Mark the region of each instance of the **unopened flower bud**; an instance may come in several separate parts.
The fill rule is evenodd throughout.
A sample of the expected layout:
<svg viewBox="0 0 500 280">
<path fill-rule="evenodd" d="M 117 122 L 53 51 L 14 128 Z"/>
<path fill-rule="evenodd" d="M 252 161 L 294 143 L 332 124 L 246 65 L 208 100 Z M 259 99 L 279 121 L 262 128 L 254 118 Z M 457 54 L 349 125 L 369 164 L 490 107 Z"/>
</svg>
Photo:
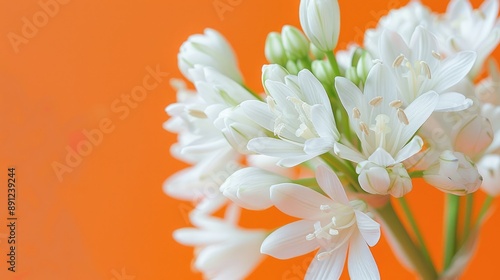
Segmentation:
<svg viewBox="0 0 500 280">
<path fill-rule="evenodd" d="M 474 192 L 478 189 L 482 182 L 482 178 L 473 162 L 465 155 L 459 152 L 454 152 L 446 149 L 439 157 L 439 159 L 425 171 L 423 177 L 428 183 L 445 192 L 457 195 L 463 195 Z"/>
<path fill-rule="evenodd" d="M 361 81 L 362 80 L 358 77 L 357 72 L 355 67 L 351 67 L 347 68 L 345 73 L 345 77 L 351 81 L 356 85 L 359 85 Z"/>
<path fill-rule="evenodd" d="M 326 56 L 324 52 L 320 50 L 312 43 L 310 43 L 310 50 L 313 56 L 318 60 L 322 60 Z"/>
<path fill-rule="evenodd" d="M 178 65 L 180 70 L 186 78 L 192 81 L 194 80 L 189 71 L 196 65 L 199 65 L 211 67 L 235 81 L 241 83 L 243 79 L 237 65 L 236 57 L 230 45 L 222 35 L 213 29 L 205 29 L 204 34 L 196 34 L 189 37 L 187 41 L 182 44 L 178 56 Z"/>
<path fill-rule="evenodd" d="M 220 190 L 223 194 L 225 196 L 241 207 L 252 210 L 262 210 L 271 207 L 273 204 L 270 198 L 270 189 L 272 185 L 290 182 L 289 179 L 280 175 L 254 167 L 249 167 L 238 170 L 234 173 L 221 185 Z"/>
<path fill-rule="evenodd" d="M 373 63 L 371 55 L 367 52 L 365 51 L 360 57 L 356 65 L 356 69 L 357 75 L 363 82 L 367 80 L 366 79 L 370 70 L 374 64 Z"/>
<path fill-rule="evenodd" d="M 283 45 L 281 34 L 277 32 L 272 32 L 268 34 L 265 45 L 265 55 L 267 60 L 271 63 L 277 64 L 285 66 L 288 60 L 285 49 Z"/>
<path fill-rule="evenodd" d="M 333 86 L 335 76 L 330 64 L 328 61 L 319 60 L 315 60 L 312 64 L 312 71 L 313 73 L 323 85 L 329 86 Z"/>
<path fill-rule="evenodd" d="M 303 33 L 298 29 L 294 27 L 289 25 L 285 25 L 282 29 L 282 34 L 281 32 L 283 46 L 289 59 L 292 60 L 298 60 L 302 58 L 307 57 L 309 53 L 309 42 Z"/>
<path fill-rule="evenodd" d="M 290 60 L 286 63 L 286 69 L 293 75 L 297 75 L 300 70 L 301 70 L 297 65 L 297 64 Z"/>
<path fill-rule="evenodd" d="M 493 134 L 492 127 L 490 121 L 486 118 L 480 115 L 475 115 L 469 120 L 459 129 L 455 138 L 454 146 L 455 150 L 463 153 L 471 157 L 481 153 L 483 151 L 492 143 L 493 139 Z"/>
<path fill-rule="evenodd" d="M 500 192 L 500 155 L 492 154 L 485 156 L 479 161 L 477 165 L 479 172 L 482 176 L 483 180 L 481 188 L 488 194 L 492 196 L 497 196 Z"/>
<path fill-rule="evenodd" d="M 363 162 L 359 163 L 356 170 L 359 175 L 358 180 L 362 189 L 369 193 L 374 194 L 384 195 L 388 194 L 388 192 L 390 185 L 390 177 L 385 167 L 380 166 L 368 161 Z"/>
<path fill-rule="evenodd" d="M 271 64 L 267 65 L 262 66 L 262 83 L 267 93 L 267 88 L 265 85 L 265 81 L 269 80 L 283 83 L 285 78 L 289 73 L 286 69 L 281 66 L 277 64 Z"/>
<path fill-rule="evenodd" d="M 299 14 L 301 26 L 309 40 L 319 49 L 324 52 L 328 52 L 335 48 L 337 44 L 340 31 L 340 12 L 339 5 L 337 0 L 301 0 Z"/>
</svg>

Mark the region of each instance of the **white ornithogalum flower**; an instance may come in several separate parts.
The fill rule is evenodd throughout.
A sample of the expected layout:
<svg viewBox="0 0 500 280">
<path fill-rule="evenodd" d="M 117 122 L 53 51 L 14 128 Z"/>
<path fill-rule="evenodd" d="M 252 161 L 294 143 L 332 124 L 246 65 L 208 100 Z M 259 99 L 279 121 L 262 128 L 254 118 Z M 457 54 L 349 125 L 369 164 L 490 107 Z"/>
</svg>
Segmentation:
<svg viewBox="0 0 500 280">
<path fill-rule="evenodd" d="M 449 55 L 466 50 L 471 50 L 477 52 L 477 59 L 471 72 L 472 76 L 476 76 L 480 71 L 486 59 L 496 47 L 500 41 L 500 25 L 498 19 L 499 4 L 497 0 L 485 0 L 477 10 L 474 10 L 471 4 L 468 0 L 451 0 L 445 14 L 437 17 L 433 29 L 442 43 L 440 45 L 444 54 Z"/>
<path fill-rule="evenodd" d="M 463 195 L 475 192 L 481 185 L 482 178 L 473 162 L 467 157 L 461 153 L 447 150 L 442 152 L 437 161 L 426 170 L 425 169 L 423 178 L 431 185 L 445 192 L 457 195 Z"/>
<path fill-rule="evenodd" d="M 420 1 L 410 1 L 408 5 L 404 6 L 399 9 L 393 9 L 385 16 L 381 17 L 376 28 L 366 30 L 364 38 L 364 46 L 374 57 L 380 57 L 379 50 L 379 41 L 384 30 L 388 30 L 399 33 L 406 42 L 410 42 L 410 39 L 416 27 L 419 26 L 429 27 L 433 21 L 435 17 L 428 8 L 422 5 Z"/>
<path fill-rule="evenodd" d="M 335 144 L 335 153 L 343 158 L 358 163 L 357 171 L 359 175 L 359 181 L 361 186 L 365 191 L 376 194 L 391 194 L 398 197 L 403 195 L 411 189 L 411 182 L 406 171 L 401 163 L 421 150 L 423 143 L 422 139 L 414 134 L 428 118 L 433 111 L 438 101 L 438 95 L 434 92 L 423 93 L 405 108 L 401 107 L 403 102 L 399 98 L 397 89 L 394 85 L 394 79 L 386 66 L 381 63 L 377 63 L 368 74 L 363 93 L 348 79 L 341 77 L 336 77 L 336 88 L 342 103 L 349 115 L 350 123 L 361 143 L 361 151 L 340 143 Z"/>
<path fill-rule="evenodd" d="M 312 43 L 320 50 L 324 52 L 328 52 L 334 49 L 337 44 L 340 31 L 340 8 L 337 0 L 301 0 L 299 12 L 300 21 L 303 31 Z"/>
<path fill-rule="evenodd" d="M 277 208 L 289 215 L 302 219 L 279 228 L 268 236 L 262 244 L 261 252 L 280 259 L 288 259 L 308 253 L 319 248 L 315 258 L 311 263 L 304 279 L 338 279 L 342 273 L 347 253 L 349 249 L 348 268 L 351 279 L 359 280 L 380 279 L 379 272 L 368 246 L 374 246 L 380 238 L 380 225 L 366 214 L 367 207 L 365 203 L 359 200 L 349 201 L 338 177 L 327 166 L 321 165 L 316 170 L 316 177 L 320 187 L 327 197 L 304 186 L 288 183 L 276 185 L 271 188 L 271 198 Z"/>
<path fill-rule="evenodd" d="M 477 164 L 478 169 L 483 179 L 481 187 L 486 193 L 492 196 L 498 196 L 500 193 L 500 155 L 494 154 L 489 155 L 485 155 Z"/>
<path fill-rule="evenodd" d="M 196 213 L 190 215 L 190 221 L 196 228 L 183 228 L 175 231 L 173 235 L 175 240 L 183 245 L 194 246 L 196 255 L 193 267 L 204 274 L 205 279 L 230 280 L 239 279 L 243 279 L 248 276 L 261 261 L 263 257 L 259 250 L 262 242 L 266 236 L 265 230 L 251 230 L 239 228 L 237 222 L 238 210 L 230 206 L 224 219 L 217 218 Z"/>
<path fill-rule="evenodd" d="M 255 100 L 245 101 L 241 105 L 248 117 L 267 130 L 273 133 L 277 137 L 260 137 L 252 139 L 248 144 L 248 149 L 257 153 L 280 158 L 279 165 L 289 167 L 297 165 L 332 149 L 339 137 L 329 99 L 325 90 L 316 77 L 308 70 L 301 70 L 298 76 L 290 75 L 285 76 L 283 81 L 265 80 L 265 86 L 268 92 L 267 103 Z"/>
<path fill-rule="evenodd" d="M 489 76 L 479 82 L 475 89 L 475 94 L 479 101 L 483 103 L 487 103 L 495 105 L 500 107 L 500 72 L 496 63 L 493 59 L 488 62 L 488 72 Z"/>
<path fill-rule="evenodd" d="M 251 210 L 263 210 L 272 206 L 273 204 L 270 198 L 270 189 L 272 185 L 283 183 L 290 182 L 289 178 L 277 174 L 255 167 L 248 167 L 239 170 L 231 175 L 220 187 L 220 191 L 228 198 L 239 206 Z"/>
<path fill-rule="evenodd" d="M 492 104 L 486 103 L 487 104 L 482 104 L 481 109 L 481 115 L 485 117 L 490 120 L 491 126 L 492 126 L 493 140 L 489 147 L 484 151 L 487 153 L 495 153 L 500 154 L 500 121 L 496 121 L 500 119 L 500 107 Z"/>
<path fill-rule="evenodd" d="M 242 78 L 238 68 L 236 58 L 231 47 L 224 37 L 215 30 L 207 28 L 203 34 L 199 34 L 191 35 L 186 42 L 181 45 L 178 57 L 178 64 L 179 68 L 185 77 L 191 81 L 194 81 L 189 70 L 196 65 L 200 65 L 212 67 L 223 74 L 229 77 L 238 83 L 242 83 Z"/>
<path fill-rule="evenodd" d="M 455 85 L 465 78 L 474 64 L 476 57 L 475 52 L 469 51 L 458 52 L 445 58 L 437 52 L 438 46 L 435 36 L 424 27 L 418 26 L 415 30 L 408 44 L 397 32 L 387 30 L 383 32 L 379 44 L 380 59 L 387 65 L 391 65 L 390 69 L 396 79 L 397 85 L 400 91 L 400 95 L 405 107 L 419 96 L 431 90 L 439 94 L 439 102 L 435 110 L 438 111 L 457 111 L 465 109 L 472 105 L 472 100 L 465 97 L 462 93 L 452 92 L 448 91 L 449 88 Z"/>
</svg>

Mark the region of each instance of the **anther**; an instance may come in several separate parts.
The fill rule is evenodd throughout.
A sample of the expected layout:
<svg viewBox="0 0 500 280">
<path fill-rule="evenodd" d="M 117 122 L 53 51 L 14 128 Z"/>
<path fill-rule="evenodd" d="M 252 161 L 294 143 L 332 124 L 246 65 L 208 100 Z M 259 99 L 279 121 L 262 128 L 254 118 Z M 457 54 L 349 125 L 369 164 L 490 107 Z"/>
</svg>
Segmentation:
<svg viewBox="0 0 500 280">
<path fill-rule="evenodd" d="M 409 123 L 409 121 L 406 115 L 402 109 L 398 108 L 397 110 L 397 114 L 398 118 L 403 124 L 408 125 Z"/>
<path fill-rule="evenodd" d="M 382 96 L 378 96 L 376 97 L 375 97 L 369 101 L 369 103 L 371 106 L 375 106 L 374 107 L 378 105 L 382 102 L 383 98 Z"/>
<path fill-rule="evenodd" d="M 421 65 L 424 71 L 424 72 L 428 79 L 431 79 L 431 71 L 428 64 L 424 61 L 420 61 L 420 65 Z"/>
<path fill-rule="evenodd" d="M 405 57 L 404 56 L 403 54 L 400 54 L 394 61 L 392 65 L 395 68 L 399 67 L 402 63 L 403 62 Z"/>
<path fill-rule="evenodd" d="M 366 123 L 365 123 L 361 121 L 359 124 L 359 128 L 367 137 L 369 134 L 369 129 Z"/>
<path fill-rule="evenodd" d="M 438 60 L 442 60 L 442 56 L 437 52 L 436 53 L 433 49 L 432 54 L 432 56 Z"/>
<path fill-rule="evenodd" d="M 356 107 L 354 107 L 353 110 L 353 118 L 355 119 L 359 119 L 361 115 L 361 114 L 358 108 Z"/>
<path fill-rule="evenodd" d="M 403 102 L 400 100 L 393 100 L 395 101 L 391 101 L 389 104 L 391 107 L 396 108 L 400 108 L 402 106 Z"/>
<path fill-rule="evenodd" d="M 188 114 L 194 117 L 202 119 L 206 119 L 207 117 L 207 115 L 202 111 L 194 109 L 188 109 Z"/>
</svg>

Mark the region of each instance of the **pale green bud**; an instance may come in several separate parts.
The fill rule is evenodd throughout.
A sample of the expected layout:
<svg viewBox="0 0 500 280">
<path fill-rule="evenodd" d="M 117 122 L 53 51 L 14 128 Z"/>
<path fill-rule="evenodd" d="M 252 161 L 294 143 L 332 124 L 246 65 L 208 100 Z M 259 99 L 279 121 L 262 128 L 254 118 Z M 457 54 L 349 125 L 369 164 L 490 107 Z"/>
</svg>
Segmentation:
<svg viewBox="0 0 500 280">
<path fill-rule="evenodd" d="M 340 31 L 340 12 L 339 5 L 337 0 L 301 0 L 299 11 L 300 22 L 305 34 L 316 47 L 322 51 L 325 52 L 333 50 L 337 44 Z"/>
<path fill-rule="evenodd" d="M 359 85 L 361 81 L 357 74 L 356 67 L 349 67 L 347 70 L 346 68 L 345 77 L 351 81 L 356 85 Z"/>
<path fill-rule="evenodd" d="M 318 79 L 322 84 L 329 86 L 333 86 L 335 75 L 329 61 L 316 60 L 312 62 L 312 71 L 313 73 Z"/>
<path fill-rule="evenodd" d="M 272 32 L 268 34 L 265 45 L 265 56 L 269 62 L 285 66 L 288 60 L 283 44 L 281 34 L 277 32 Z"/>
<path fill-rule="evenodd" d="M 286 63 L 286 69 L 293 75 L 297 75 L 300 70 L 301 70 L 297 65 L 297 64 L 290 60 Z"/>
<path fill-rule="evenodd" d="M 326 56 L 324 52 L 318 49 L 314 44 L 310 43 L 310 48 L 311 52 L 316 59 L 318 60 L 322 60 Z"/>
<path fill-rule="evenodd" d="M 298 29 L 294 27 L 289 25 L 285 25 L 282 29 L 282 42 L 287 55 L 290 60 L 298 60 L 302 58 L 307 57 L 309 52 L 309 42 L 303 33 Z"/>
<path fill-rule="evenodd" d="M 286 69 L 281 66 L 277 64 L 271 64 L 269 65 L 264 65 L 262 69 L 262 83 L 266 92 L 268 92 L 265 82 L 268 80 L 284 83 L 285 79 L 286 76 L 290 74 Z"/>
<path fill-rule="evenodd" d="M 370 70 L 374 64 L 371 55 L 367 52 L 365 51 L 361 56 L 356 66 L 356 69 L 357 75 L 363 82 L 367 80 L 366 79 Z"/>
</svg>

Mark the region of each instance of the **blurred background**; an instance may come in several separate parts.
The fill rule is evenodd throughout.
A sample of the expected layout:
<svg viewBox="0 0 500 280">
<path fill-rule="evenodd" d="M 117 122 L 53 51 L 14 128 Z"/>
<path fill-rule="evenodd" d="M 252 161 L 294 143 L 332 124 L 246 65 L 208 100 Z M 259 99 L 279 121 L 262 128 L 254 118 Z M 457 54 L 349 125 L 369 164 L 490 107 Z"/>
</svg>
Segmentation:
<svg viewBox="0 0 500 280">
<path fill-rule="evenodd" d="M 189 225 L 187 215 L 194 206 L 188 201 L 177 201 L 166 196 L 162 190 L 162 182 L 172 174 L 186 166 L 169 156 L 169 146 L 176 141 L 175 136 L 162 129 L 162 123 L 168 119 L 163 109 L 175 100 L 175 94 L 169 84 L 169 78 L 182 77 L 177 67 L 177 49 L 190 34 L 203 32 L 205 26 L 216 29 L 226 36 L 234 48 L 247 84 L 256 91 L 263 91 L 260 82 L 261 67 L 266 62 L 263 49 L 267 32 L 280 31 L 283 24 L 290 24 L 299 27 L 298 12 L 299 0 L 227 0 L 141 1 L 26 0 L 0 2 L 2 23 L 0 27 L 0 155 L 0 181 L 5 182 L 0 189 L 0 279 L 103 279 L 107 280 L 158 279 L 202 279 L 201 275 L 191 270 L 192 249 L 174 243 L 171 231 Z M 405 5 L 407 1 L 399 0 L 359 2 L 340 0 L 342 21 L 339 49 L 344 49 L 351 40 L 361 43 L 365 29 L 376 25 L 377 20 L 391 9 Z M 408 198 L 423 229 L 433 257 L 440 262 L 443 235 L 441 229 L 443 194 L 422 184 L 416 186 Z M 477 253 L 467 270 L 464 279 L 492 279 L 498 272 L 495 262 L 499 249 L 500 213 L 491 216 L 483 230 Z M 15 274 L 7 270 L 7 170 L 15 166 L 17 181 L 17 261 Z M 302 279 L 312 255 L 281 262 L 268 257 L 249 279 Z M 384 239 L 373 250 L 383 279 L 407 279 L 412 277 L 399 263 Z M 275 227 L 292 219 L 274 210 L 263 213 L 243 212 L 243 225 L 250 227 Z M 442 13 L 446 8 L 447 2 L 425 0 L 425 4 Z M 480 1 L 472 1 L 477 8 Z"/>
</svg>

